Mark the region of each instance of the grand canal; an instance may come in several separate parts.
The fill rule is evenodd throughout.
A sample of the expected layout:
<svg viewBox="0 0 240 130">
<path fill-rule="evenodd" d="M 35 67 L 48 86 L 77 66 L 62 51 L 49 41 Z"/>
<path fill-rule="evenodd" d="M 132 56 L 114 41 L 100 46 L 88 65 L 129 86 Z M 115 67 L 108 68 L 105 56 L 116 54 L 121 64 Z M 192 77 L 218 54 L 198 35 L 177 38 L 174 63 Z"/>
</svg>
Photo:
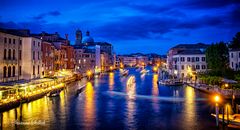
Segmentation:
<svg viewBox="0 0 240 130">
<path fill-rule="evenodd" d="M 136 84 L 129 86 L 126 85 L 127 78 L 120 76 L 119 72 L 109 73 L 95 78 L 92 82 L 88 82 L 85 80 L 79 81 L 69 84 L 67 88 L 61 92 L 60 97 L 44 97 L 38 100 L 24 104 L 21 107 L 4 112 L 1 115 L 1 122 L 2 128 L 7 130 L 16 129 L 25 129 L 29 130 L 34 129 L 102 129 L 174 129 L 172 130 L 180 129 L 199 130 L 208 129 L 215 130 L 215 120 L 210 115 L 214 110 L 214 106 L 209 96 L 190 87 L 176 87 L 158 86 L 157 81 L 159 77 L 157 74 L 149 73 L 142 75 L 134 69 L 130 69 L 130 74 L 136 77 Z M 85 91 L 78 95 L 76 95 L 76 90 L 80 85 L 87 83 Z"/>
</svg>

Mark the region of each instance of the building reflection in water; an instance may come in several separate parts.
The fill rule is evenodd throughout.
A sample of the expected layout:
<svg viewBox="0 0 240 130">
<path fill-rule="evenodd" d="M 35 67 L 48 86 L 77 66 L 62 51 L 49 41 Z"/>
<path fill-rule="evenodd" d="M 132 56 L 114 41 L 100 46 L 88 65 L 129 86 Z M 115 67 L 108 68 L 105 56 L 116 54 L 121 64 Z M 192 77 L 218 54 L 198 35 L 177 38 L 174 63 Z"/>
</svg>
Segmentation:
<svg viewBox="0 0 240 130">
<path fill-rule="evenodd" d="M 134 82 L 128 81 L 126 85 L 126 92 L 128 96 L 127 105 L 126 115 L 127 119 L 126 123 L 127 129 L 134 129 L 135 127 L 135 123 L 136 119 L 135 121 L 136 105 L 135 107 L 136 103 L 135 105 L 136 93 L 136 84 L 134 80 Z M 135 80 L 135 77 L 134 78 Z"/>
<path fill-rule="evenodd" d="M 195 93 L 194 89 L 190 87 L 186 87 L 185 92 L 185 98 L 184 109 L 185 109 L 183 117 L 185 118 L 183 119 L 185 123 L 184 125 L 188 127 L 185 128 L 190 128 L 192 127 L 187 125 L 194 125 L 196 122 L 196 110 Z"/>
<path fill-rule="evenodd" d="M 153 74 L 152 83 L 152 96 L 156 97 L 159 96 L 159 91 L 157 81 L 158 83 L 158 74 Z M 155 112 L 158 112 L 159 111 L 159 107 L 158 100 L 157 98 L 153 98 L 153 101 L 152 106 Z"/>
<path fill-rule="evenodd" d="M 112 91 L 114 87 L 114 74 L 115 73 L 111 72 L 109 74 L 109 90 L 111 90 Z"/>
<path fill-rule="evenodd" d="M 158 74 L 154 74 L 153 76 L 152 85 L 152 95 L 155 96 L 159 96 L 158 83 L 157 85 L 158 79 Z"/>
<path fill-rule="evenodd" d="M 95 101 L 94 88 L 91 82 L 87 82 L 85 93 L 85 97 L 84 116 L 85 124 L 83 124 L 87 127 L 84 129 L 91 129 L 96 127 L 96 120 L 95 122 L 96 116 L 96 112 L 95 114 L 96 108 Z"/>
</svg>

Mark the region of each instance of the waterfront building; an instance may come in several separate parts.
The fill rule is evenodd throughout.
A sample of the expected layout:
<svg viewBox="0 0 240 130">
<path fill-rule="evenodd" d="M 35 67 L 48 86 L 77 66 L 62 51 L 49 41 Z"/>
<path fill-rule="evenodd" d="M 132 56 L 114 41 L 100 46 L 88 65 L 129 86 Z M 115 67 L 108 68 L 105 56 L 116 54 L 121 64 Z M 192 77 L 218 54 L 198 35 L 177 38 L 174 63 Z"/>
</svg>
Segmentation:
<svg viewBox="0 0 240 130">
<path fill-rule="evenodd" d="M 182 77 L 180 71 L 179 74 L 175 68 L 176 68 L 175 64 L 176 66 L 176 56 L 174 55 L 177 55 L 182 52 L 182 53 L 191 52 L 191 53 L 188 53 L 189 57 L 195 57 L 195 53 L 200 53 L 200 52 L 204 54 L 205 51 L 209 45 L 201 43 L 196 43 L 198 44 L 180 44 L 170 49 L 167 54 L 167 70 L 170 75 L 177 75 L 173 73 L 178 73 L 179 76 L 177 77 Z M 183 77 L 187 76 L 185 72 Z M 191 55 L 192 52 L 193 56 L 189 56 Z M 195 63 L 195 60 L 191 60 L 194 61 Z M 187 60 L 186 58 L 185 61 Z"/>
<path fill-rule="evenodd" d="M 22 37 L 22 58 L 22 75 L 23 79 L 30 80 L 30 79 L 41 78 L 42 76 L 42 59 L 41 54 L 42 56 L 41 48 L 42 40 L 31 36 L 27 36 L 29 37 Z"/>
<path fill-rule="evenodd" d="M 120 55 L 122 56 L 118 56 L 120 60 L 120 65 L 121 63 L 125 66 L 130 66 L 130 67 L 138 65 L 137 64 L 137 58 L 135 56 L 129 55 Z"/>
<path fill-rule="evenodd" d="M 43 67 L 42 75 L 46 76 L 51 75 L 55 74 L 54 73 L 54 67 L 55 55 L 54 55 L 57 50 L 55 49 L 54 45 L 50 42 L 43 41 L 42 44 L 42 69 Z"/>
<path fill-rule="evenodd" d="M 84 73 L 89 70 L 91 70 L 93 72 L 95 68 L 96 64 L 96 60 L 95 56 L 96 54 L 94 49 L 86 48 L 83 47 L 85 46 L 74 46 L 75 51 L 76 61 L 75 71 L 82 73 Z"/>
<path fill-rule="evenodd" d="M 50 43 L 55 47 L 54 54 L 54 65 L 53 70 L 56 71 L 65 69 L 72 70 L 74 69 L 75 65 L 75 60 L 74 49 L 71 45 L 70 47 L 70 41 L 68 39 L 68 34 L 65 34 L 65 38 L 60 37 L 60 36 L 57 32 L 53 34 L 45 33 L 47 32 L 43 32 L 39 34 L 32 34 L 32 36 L 42 39 L 42 40 Z M 49 64 L 51 64 L 50 62 Z M 43 64 L 42 66 L 44 66 Z"/>
<path fill-rule="evenodd" d="M 230 68 L 234 70 L 235 71 L 236 71 L 240 70 L 240 49 L 238 48 L 233 48 L 231 49 L 230 47 L 229 52 L 229 64 Z"/>
<path fill-rule="evenodd" d="M 207 68 L 206 58 L 205 56 L 205 52 L 203 52 L 199 50 L 184 50 L 177 53 L 178 54 L 173 55 L 173 60 L 174 72 L 173 74 L 175 77 L 183 79 L 184 78 L 194 78 L 195 75 L 200 72 L 205 72 Z"/>
<path fill-rule="evenodd" d="M 21 79 L 22 79 L 22 51 L 23 53 L 22 46 L 22 36 L 24 36 L 26 35 L 22 29 L 22 32 L 18 32 L 17 30 L 12 30 L 0 29 L 0 57 L 1 55 L 0 62 L 0 82 L 4 82 L 15 81 Z M 27 31 L 29 30 L 24 30 Z"/>
<path fill-rule="evenodd" d="M 75 50 L 76 62 L 75 70 L 79 72 L 86 72 L 84 71 L 90 70 L 93 72 L 107 71 L 112 64 L 113 66 L 113 57 L 112 52 L 113 48 L 111 44 L 106 42 L 94 42 L 94 39 L 90 36 L 90 32 L 88 30 L 86 33 L 86 37 L 85 35 L 82 39 L 82 43 L 80 44 L 79 40 L 80 34 L 80 30 L 77 30 L 76 33 L 76 38 L 75 45 L 71 45 L 73 46 Z"/>
</svg>

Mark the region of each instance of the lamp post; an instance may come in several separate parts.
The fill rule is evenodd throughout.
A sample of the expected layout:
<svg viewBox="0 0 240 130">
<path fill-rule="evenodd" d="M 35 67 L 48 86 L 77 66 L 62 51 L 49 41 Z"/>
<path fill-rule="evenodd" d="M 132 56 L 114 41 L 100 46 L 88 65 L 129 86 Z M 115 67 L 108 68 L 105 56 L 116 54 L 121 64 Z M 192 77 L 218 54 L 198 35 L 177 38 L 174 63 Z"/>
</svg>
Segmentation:
<svg viewBox="0 0 240 130">
<path fill-rule="evenodd" d="M 217 94 L 214 98 L 215 103 L 215 107 L 216 119 L 216 125 L 218 128 L 219 124 L 219 107 L 218 103 L 220 102 L 220 98 Z"/>
<path fill-rule="evenodd" d="M 88 79 L 90 80 L 92 73 L 89 69 L 87 72 Z"/>
</svg>

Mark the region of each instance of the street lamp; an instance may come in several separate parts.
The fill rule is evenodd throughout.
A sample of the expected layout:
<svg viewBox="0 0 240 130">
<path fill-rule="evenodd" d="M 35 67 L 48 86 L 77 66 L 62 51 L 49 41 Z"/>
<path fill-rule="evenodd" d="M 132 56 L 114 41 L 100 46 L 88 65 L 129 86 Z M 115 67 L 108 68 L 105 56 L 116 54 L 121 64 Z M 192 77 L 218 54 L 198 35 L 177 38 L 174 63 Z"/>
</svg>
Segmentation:
<svg viewBox="0 0 240 130">
<path fill-rule="evenodd" d="M 219 126 L 219 108 L 218 104 L 221 100 L 219 96 L 217 95 L 215 95 L 214 98 L 215 104 L 216 102 L 215 106 L 216 120 L 216 126 Z"/>
<path fill-rule="evenodd" d="M 112 65 L 111 67 L 110 65 L 110 71 L 114 70 L 113 69 Z"/>
<path fill-rule="evenodd" d="M 92 73 L 89 69 L 87 72 L 88 79 L 90 80 L 90 78 L 92 74 Z"/>
</svg>

